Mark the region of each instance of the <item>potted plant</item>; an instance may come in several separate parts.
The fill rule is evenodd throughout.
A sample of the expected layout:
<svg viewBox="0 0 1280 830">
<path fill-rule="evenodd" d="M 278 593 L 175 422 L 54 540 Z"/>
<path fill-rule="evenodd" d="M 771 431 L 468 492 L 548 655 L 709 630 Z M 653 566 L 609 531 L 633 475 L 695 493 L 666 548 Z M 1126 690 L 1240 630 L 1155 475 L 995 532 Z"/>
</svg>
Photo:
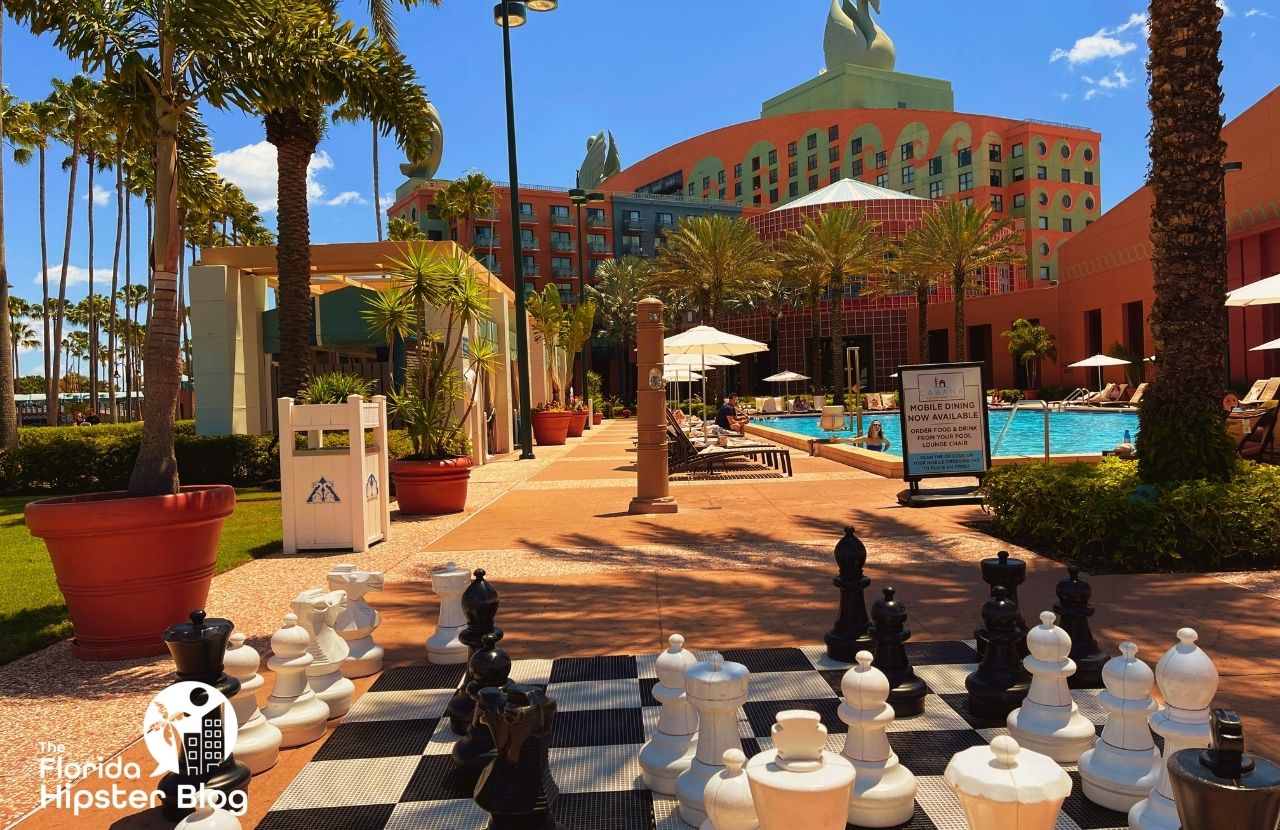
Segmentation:
<svg viewBox="0 0 1280 830">
<path fill-rule="evenodd" d="M 587 409 L 580 398 L 567 396 L 574 357 L 591 336 L 597 306 L 591 300 L 567 310 L 562 304 L 558 287 L 549 283 L 542 292 L 533 292 L 528 299 L 527 308 L 537 338 L 543 345 L 551 398 L 535 407 L 531 418 L 536 440 L 541 445 L 563 445 L 568 437 L 581 437 L 586 424 Z"/>
<path fill-rule="evenodd" d="M 826 402 L 827 396 L 825 388 L 818 386 L 813 386 L 813 404 L 815 409 L 820 413 Z"/>
<path fill-rule="evenodd" d="M 391 262 L 390 276 L 402 285 L 370 296 L 362 316 L 371 327 L 382 332 L 390 344 L 402 339 L 415 355 L 402 385 L 389 394 L 389 411 L 402 421 L 414 452 L 388 465 L 402 515 L 431 515 L 461 512 L 465 507 L 471 464 L 471 444 L 465 429 L 485 373 L 491 370 L 498 356 L 495 345 L 477 334 L 477 324 L 489 319 L 487 289 L 472 270 L 470 257 L 458 250 L 446 255 L 434 254 L 421 242 L 410 242 L 402 248 L 402 257 Z"/>
<path fill-rule="evenodd" d="M 602 377 L 594 371 L 588 371 L 586 375 L 587 397 L 591 404 L 592 420 L 593 425 L 600 425 L 604 416 L 603 411 L 605 403 L 602 391 Z"/>
</svg>

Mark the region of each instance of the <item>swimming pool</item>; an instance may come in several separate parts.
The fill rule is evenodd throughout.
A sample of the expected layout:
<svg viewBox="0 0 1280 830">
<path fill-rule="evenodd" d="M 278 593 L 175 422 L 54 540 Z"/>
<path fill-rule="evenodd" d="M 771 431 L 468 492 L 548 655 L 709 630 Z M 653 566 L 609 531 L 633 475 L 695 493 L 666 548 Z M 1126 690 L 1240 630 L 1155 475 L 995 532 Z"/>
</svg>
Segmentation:
<svg viewBox="0 0 1280 830">
<path fill-rule="evenodd" d="M 1132 412 L 1088 411 L 1050 412 L 1050 451 L 1054 454 L 1090 454 L 1112 449 L 1123 440 L 1126 429 L 1135 439 L 1138 431 L 1138 415 Z M 1043 411 L 1027 409 L 1018 411 L 1004 440 L 998 448 L 993 446 L 1010 415 L 1010 410 L 993 410 L 988 413 L 993 455 L 1043 455 Z M 826 438 L 829 434 L 819 428 L 817 418 L 766 418 L 752 423 L 812 438 Z M 889 454 L 901 456 L 900 419 L 896 413 L 864 413 L 864 430 L 872 419 L 879 419 L 891 443 Z M 851 437 L 855 432 L 849 431 L 838 434 Z"/>
</svg>

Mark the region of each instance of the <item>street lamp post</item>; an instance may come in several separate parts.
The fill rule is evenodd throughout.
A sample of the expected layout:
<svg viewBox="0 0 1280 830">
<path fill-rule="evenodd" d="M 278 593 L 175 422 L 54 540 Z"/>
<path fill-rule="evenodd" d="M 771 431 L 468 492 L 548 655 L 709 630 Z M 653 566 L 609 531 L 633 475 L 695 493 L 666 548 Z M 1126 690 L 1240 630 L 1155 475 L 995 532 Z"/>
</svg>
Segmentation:
<svg viewBox="0 0 1280 830">
<path fill-rule="evenodd" d="M 502 28 L 510 186 L 511 232 L 513 251 L 513 274 L 516 303 L 516 331 L 520 408 L 519 418 L 521 451 L 520 460 L 534 459 L 531 420 L 530 366 L 523 265 L 523 256 L 518 244 L 520 238 L 519 201 L 514 102 L 510 41 L 510 29 L 524 25 L 526 21 L 526 9 L 539 12 L 552 11 L 558 6 L 558 0 L 502 0 L 494 6 L 494 22 Z"/>
<path fill-rule="evenodd" d="M 586 204 L 603 202 L 605 198 L 603 193 L 595 191 L 588 192 L 580 187 L 569 190 L 570 199 L 576 208 L 578 276 L 579 285 L 578 300 L 580 306 L 586 303 L 586 289 L 587 273 L 584 249 L 583 209 Z M 577 387 L 584 400 L 587 398 L 586 385 L 587 374 L 591 369 L 591 339 L 589 336 L 579 356 L 579 368 L 577 376 Z"/>
</svg>

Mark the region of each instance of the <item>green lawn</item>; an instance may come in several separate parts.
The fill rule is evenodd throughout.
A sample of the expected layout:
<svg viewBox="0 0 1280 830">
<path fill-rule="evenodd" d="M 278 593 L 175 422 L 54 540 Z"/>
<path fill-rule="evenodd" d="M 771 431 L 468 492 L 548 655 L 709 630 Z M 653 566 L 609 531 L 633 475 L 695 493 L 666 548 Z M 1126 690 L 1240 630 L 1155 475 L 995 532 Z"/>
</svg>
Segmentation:
<svg viewBox="0 0 1280 830">
<path fill-rule="evenodd" d="M 29 535 L 23 519 L 23 508 L 33 497 L 0 497 L 0 665 L 72 634 L 71 627 L 43 542 Z M 280 492 L 252 488 L 237 489 L 237 507 L 223 527 L 216 570 L 220 573 L 260 556 L 279 550 L 282 546 Z"/>
</svg>

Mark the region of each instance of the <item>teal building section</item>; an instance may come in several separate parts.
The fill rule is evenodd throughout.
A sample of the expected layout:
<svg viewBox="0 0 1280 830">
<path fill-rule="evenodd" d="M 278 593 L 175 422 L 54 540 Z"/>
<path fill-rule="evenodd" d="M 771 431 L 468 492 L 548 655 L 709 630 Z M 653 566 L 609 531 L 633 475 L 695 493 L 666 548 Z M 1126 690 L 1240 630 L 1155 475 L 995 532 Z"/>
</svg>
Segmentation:
<svg viewBox="0 0 1280 830">
<path fill-rule="evenodd" d="M 764 102 L 761 117 L 768 117 L 826 110 L 855 109 L 909 109 L 931 111 L 954 111 L 954 94 L 949 81 L 849 64 L 824 73 Z"/>
</svg>

